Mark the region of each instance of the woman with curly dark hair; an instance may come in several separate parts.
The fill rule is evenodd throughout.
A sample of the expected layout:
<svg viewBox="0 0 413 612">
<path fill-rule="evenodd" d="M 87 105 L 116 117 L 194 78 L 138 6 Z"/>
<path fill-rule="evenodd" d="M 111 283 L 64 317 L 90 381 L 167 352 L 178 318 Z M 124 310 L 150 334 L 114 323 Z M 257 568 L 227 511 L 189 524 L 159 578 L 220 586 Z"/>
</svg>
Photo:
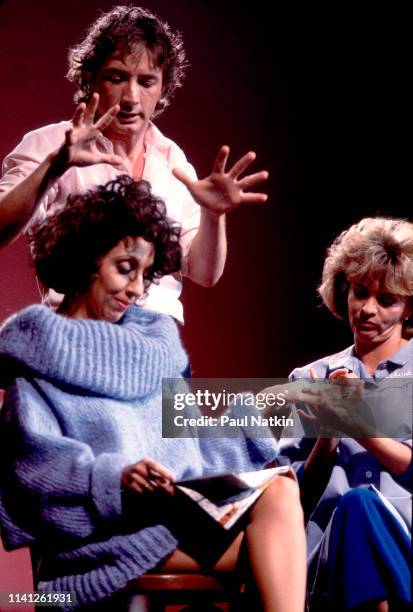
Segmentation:
<svg viewBox="0 0 413 612">
<path fill-rule="evenodd" d="M 175 571 L 200 568 L 234 570 L 243 534 L 233 532 L 208 543 L 207 560 L 192 526 L 179 515 L 172 492 L 172 480 L 228 470 L 243 471 L 260 468 L 275 460 L 277 446 L 272 438 L 248 438 L 246 430 L 240 438 L 162 438 L 161 387 L 163 378 L 180 378 L 188 364 L 174 318 L 137 307 L 134 302 L 160 275 L 177 271 L 180 264 L 179 229 L 166 219 L 164 203 L 150 193 L 149 184 L 122 177 L 100 188 L 70 199 L 66 207 L 38 231 L 33 245 L 37 274 L 45 284 L 66 294 L 57 314 L 43 306 L 30 306 L 10 319 L 0 331 L 0 385 L 8 384 L 0 421 L 0 525 L 6 550 L 30 545 L 36 559 L 37 588 L 44 593 L 74 592 L 77 604 L 61 603 L 63 609 L 126 611 L 128 582 L 155 567 Z M 305 564 L 305 539 L 297 484 L 293 478 L 279 477 L 269 486 L 251 510 L 245 536 L 251 567 L 266 611 L 302 612 L 304 604 Z"/>
<path fill-rule="evenodd" d="M 179 243 L 180 227 L 167 219 L 165 203 L 151 193 L 149 183 L 145 181 L 135 182 L 126 175 L 85 194 L 70 197 L 66 208 L 40 228 L 32 241 L 32 250 L 37 276 L 44 285 L 64 294 L 65 298 L 59 309 L 60 313 L 73 312 L 74 305 L 80 300 L 83 304 L 85 292 L 91 291 L 102 273 L 112 260 L 119 261 L 118 272 L 125 281 L 125 292 L 129 295 L 128 306 L 143 295 L 152 282 L 157 282 L 161 277 L 179 271 L 181 263 L 181 249 Z M 136 289 L 131 285 L 126 289 L 126 281 L 136 279 Z"/>
</svg>

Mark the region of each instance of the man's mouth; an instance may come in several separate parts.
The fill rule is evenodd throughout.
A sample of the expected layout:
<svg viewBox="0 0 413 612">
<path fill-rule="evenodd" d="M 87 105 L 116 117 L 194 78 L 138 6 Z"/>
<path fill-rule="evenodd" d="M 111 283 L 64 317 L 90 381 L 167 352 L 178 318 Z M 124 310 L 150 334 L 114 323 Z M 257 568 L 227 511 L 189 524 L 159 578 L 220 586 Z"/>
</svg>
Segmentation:
<svg viewBox="0 0 413 612">
<path fill-rule="evenodd" d="M 132 112 L 120 111 L 117 115 L 118 118 L 124 121 L 132 121 L 136 119 L 136 118 L 140 116 L 140 112 Z"/>
</svg>

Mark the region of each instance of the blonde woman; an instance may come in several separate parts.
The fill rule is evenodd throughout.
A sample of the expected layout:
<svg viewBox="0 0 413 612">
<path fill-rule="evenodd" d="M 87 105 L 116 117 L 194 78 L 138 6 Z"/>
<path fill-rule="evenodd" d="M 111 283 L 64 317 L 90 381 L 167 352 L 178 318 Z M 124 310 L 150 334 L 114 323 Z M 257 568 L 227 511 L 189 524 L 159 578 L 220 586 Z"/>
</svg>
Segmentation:
<svg viewBox="0 0 413 612">
<path fill-rule="evenodd" d="M 292 371 L 291 378 L 344 379 L 356 378 L 364 379 L 364 394 L 375 394 L 380 400 L 372 404 L 374 420 L 389 437 L 374 437 L 354 427 L 345 411 L 337 411 L 332 402 L 310 407 L 301 405 L 306 413 L 305 420 L 335 431 L 330 437 L 320 437 L 314 445 L 308 438 L 300 441 L 301 451 L 311 443 L 313 447 L 302 468 L 302 487 L 312 494 L 320 483 L 320 473 L 325 473 L 327 484 L 320 488 L 309 518 L 307 533 L 309 556 L 309 585 L 311 609 L 320 612 L 326 610 L 389 611 L 407 609 L 411 602 L 410 581 L 411 468 L 412 464 L 411 435 L 413 355 L 412 325 L 413 287 L 413 224 L 402 220 L 382 218 L 366 218 L 342 233 L 329 248 L 319 291 L 324 303 L 334 315 L 348 323 L 355 343 L 344 350 Z M 283 451 L 289 455 L 292 445 Z"/>
</svg>

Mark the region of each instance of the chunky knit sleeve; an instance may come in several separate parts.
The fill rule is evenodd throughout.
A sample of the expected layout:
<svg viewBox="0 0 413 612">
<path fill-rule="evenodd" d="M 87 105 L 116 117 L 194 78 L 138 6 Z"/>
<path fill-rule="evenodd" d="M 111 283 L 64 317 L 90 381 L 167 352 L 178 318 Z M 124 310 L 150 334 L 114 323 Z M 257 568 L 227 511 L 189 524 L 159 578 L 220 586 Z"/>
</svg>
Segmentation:
<svg viewBox="0 0 413 612">
<path fill-rule="evenodd" d="M 101 453 L 97 458 L 89 445 L 65 435 L 54 413 L 50 410 L 47 400 L 36 386 L 36 382 L 18 378 L 7 392 L 1 414 L 1 433 L 0 474 L 1 486 L 0 515 L 5 546 L 10 549 L 29 544 L 34 540 L 48 541 L 53 545 L 53 540 L 73 544 L 74 540 L 104 533 L 112 529 L 121 518 L 121 471 L 125 461 L 118 453 Z"/>
</svg>

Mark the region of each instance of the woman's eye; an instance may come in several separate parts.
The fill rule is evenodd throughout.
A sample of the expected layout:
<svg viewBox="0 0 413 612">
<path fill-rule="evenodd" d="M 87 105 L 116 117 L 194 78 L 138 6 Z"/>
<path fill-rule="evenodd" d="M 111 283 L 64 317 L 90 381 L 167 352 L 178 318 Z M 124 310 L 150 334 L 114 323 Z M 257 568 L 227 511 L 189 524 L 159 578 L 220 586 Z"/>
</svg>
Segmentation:
<svg viewBox="0 0 413 612">
<path fill-rule="evenodd" d="M 389 307 L 393 305 L 397 302 L 397 297 L 392 295 L 380 295 L 382 296 L 378 296 L 377 300 L 379 304 L 385 307 Z"/>
<path fill-rule="evenodd" d="M 118 272 L 123 275 L 128 275 L 131 271 L 131 269 L 130 265 L 126 264 L 119 264 L 117 267 Z"/>
<path fill-rule="evenodd" d="M 364 288 L 360 287 L 355 287 L 353 291 L 356 298 L 363 299 L 367 298 L 368 297 L 368 293 Z"/>
</svg>

